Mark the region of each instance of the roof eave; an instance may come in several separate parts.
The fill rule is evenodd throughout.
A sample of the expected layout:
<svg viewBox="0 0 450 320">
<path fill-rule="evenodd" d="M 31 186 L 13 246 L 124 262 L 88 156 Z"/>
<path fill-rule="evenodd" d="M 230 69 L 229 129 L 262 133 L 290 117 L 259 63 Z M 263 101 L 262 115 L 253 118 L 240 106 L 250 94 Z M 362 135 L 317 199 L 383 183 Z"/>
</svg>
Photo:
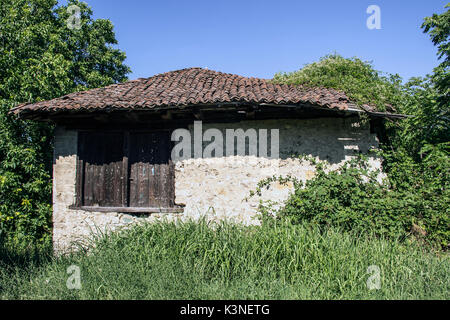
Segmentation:
<svg viewBox="0 0 450 320">
<path fill-rule="evenodd" d="M 355 105 L 351 105 L 344 109 L 336 108 L 332 108 L 325 106 L 310 105 L 306 103 L 288 104 L 264 103 L 234 102 L 223 102 L 225 103 L 207 104 L 198 104 L 182 106 L 173 106 L 137 108 L 129 109 L 110 108 L 101 110 L 60 110 L 62 111 L 35 110 L 23 109 L 27 104 L 20 105 L 10 110 L 9 113 L 14 115 L 21 119 L 40 121 L 51 121 L 53 116 L 62 114 L 73 115 L 103 113 L 109 113 L 118 111 L 127 112 L 157 112 L 175 110 L 180 111 L 185 110 L 196 109 L 200 110 L 213 107 L 214 106 L 219 109 L 232 106 L 234 107 L 250 105 L 297 109 L 298 108 L 311 108 L 319 111 L 321 110 L 327 112 L 333 111 L 345 114 L 366 114 L 372 117 L 398 119 L 412 117 L 411 115 L 397 114 L 393 113 L 364 110 Z"/>
</svg>

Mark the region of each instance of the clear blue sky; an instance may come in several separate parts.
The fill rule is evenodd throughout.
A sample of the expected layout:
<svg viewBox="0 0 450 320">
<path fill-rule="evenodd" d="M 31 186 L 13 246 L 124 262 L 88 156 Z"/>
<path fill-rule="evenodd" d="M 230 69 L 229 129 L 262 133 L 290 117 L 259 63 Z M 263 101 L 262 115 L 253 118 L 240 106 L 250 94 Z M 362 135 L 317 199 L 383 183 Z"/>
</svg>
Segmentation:
<svg viewBox="0 0 450 320">
<path fill-rule="evenodd" d="M 151 76 L 158 73 L 194 66 L 247 76 L 270 78 L 277 72 L 299 70 L 304 64 L 316 61 L 327 53 L 336 52 L 346 57 L 356 56 L 364 60 L 372 61 L 378 70 L 399 74 L 405 79 L 430 73 L 437 64 L 436 49 L 420 28 L 423 18 L 434 13 L 442 13 L 448 0 L 333 0 L 254 0 L 250 1 L 223 0 L 155 1 L 133 0 L 85 0 L 93 9 L 95 18 L 106 18 L 112 20 L 120 49 L 127 53 L 126 63 L 133 70 L 130 79 Z M 366 12 L 367 7 L 374 4 L 381 8 L 381 30 L 369 30 L 366 26 L 366 21 L 369 16 Z"/>
</svg>

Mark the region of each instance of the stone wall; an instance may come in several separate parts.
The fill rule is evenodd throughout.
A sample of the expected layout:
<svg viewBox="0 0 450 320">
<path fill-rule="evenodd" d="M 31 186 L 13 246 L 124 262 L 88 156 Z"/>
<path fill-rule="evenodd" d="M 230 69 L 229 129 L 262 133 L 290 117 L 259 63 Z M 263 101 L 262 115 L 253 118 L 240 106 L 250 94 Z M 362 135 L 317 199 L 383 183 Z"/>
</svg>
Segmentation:
<svg viewBox="0 0 450 320">
<path fill-rule="evenodd" d="M 282 203 L 292 190 L 292 186 L 287 186 L 276 183 L 260 197 L 252 197 L 245 201 L 251 190 L 255 190 L 257 183 L 263 179 L 276 175 L 286 176 L 291 175 L 303 180 L 314 177 L 315 168 L 307 162 L 297 159 L 300 154 L 309 155 L 329 162 L 332 169 L 338 167 L 342 162 L 351 158 L 355 150 L 365 152 L 379 146 L 376 136 L 370 133 L 368 126 L 361 126 L 357 118 L 320 118 L 318 119 L 247 121 L 237 123 L 203 124 L 203 132 L 209 128 L 216 128 L 222 131 L 226 129 L 269 129 L 279 129 L 279 157 L 275 159 L 255 156 L 227 156 L 219 158 L 203 158 L 182 160 L 175 163 L 175 187 L 176 203 L 185 205 L 184 212 L 176 214 L 129 214 L 113 212 L 109 213 L 91 212 L 68 209 L 75 201 L 75 187 L 77 140 L 77 132 L 57 127 L 55 133 L 54 177 L 53 188 L 53 239 L 56 252 L 71 249 L 71 242 L 83 239 L 98 231 L 111 230 L 139 221 L 152 221 L 156 219 L 195 219 L 204 216 L 209 220 L 227 219 L 246 224 L 257 224 L 257 209 L 260 202 L 271 201 L 276 205 Z M 373 157 L 369 160 L 373 168 L 380 168 L 381 160 Z M 189 130 L 193 133 L 192 125 Z"/>
</svg>

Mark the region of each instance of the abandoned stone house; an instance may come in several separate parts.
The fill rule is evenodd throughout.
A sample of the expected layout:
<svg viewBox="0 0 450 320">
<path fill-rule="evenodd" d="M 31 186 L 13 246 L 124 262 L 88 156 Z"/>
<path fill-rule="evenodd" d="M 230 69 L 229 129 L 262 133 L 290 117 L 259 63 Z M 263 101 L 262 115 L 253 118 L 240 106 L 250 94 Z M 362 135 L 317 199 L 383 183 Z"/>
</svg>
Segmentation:
<svg viewBox="0 0 450 320">
<path fill-rule="evenodd" d="M 358 107 L 344 93 L 330 89 L 275 84 L 265 79 L 250 78 L 199 68 L 189 68 L 91 90 L 73 93 L 53 100 L 18 106 L 11 111 L 21 118 L 39 121 L 52 121 L 55 125 L 53 176 L 53 238 L 55 250 L 69 249 L 73 240 L 81 239 L 99 228 L 114 229 L 140 220 L 197 218 L 203 215 L 212 220 L 229 219 L 249 224 L 256 223 L 258 203 L 269 200 L 279 204 L 286 199 L 292 187 L 288 185 L 273 184 L 262 196 L 245 199 L 261 180 L 275 175 L 282 176 L 290 175 L 304 180 L 314 176 L 314 167 L 299 159 L 297 155 L 308 155 L 327 162 L 336 167 L 354 155 L 355 151 L 366 152 L 378 146 L 378 129 L 386 117 L 395 117 L 395 114 L 377 112 L 369 106 Z M 238 137 L 227 133 L 243 133 L 244 148 L 231 147 Z M 173 152 L 179 141 L 185 140 L 183 145 L 193 147 L 182 150 L 179 157 L 174 157 Z M 380 159 L 371 156 L 370 163 L 375 168 L 380 166 Z M 371 121 L 361 123 L 360 114 L 367 114 Z M 214 151 L 207 154 L 208 145 L 214 143 Z M 255 132 L 259 135 L 258 143 L 254 142 Z M 220 132 L 229 139 L 221 139 Z"/>
</svg>

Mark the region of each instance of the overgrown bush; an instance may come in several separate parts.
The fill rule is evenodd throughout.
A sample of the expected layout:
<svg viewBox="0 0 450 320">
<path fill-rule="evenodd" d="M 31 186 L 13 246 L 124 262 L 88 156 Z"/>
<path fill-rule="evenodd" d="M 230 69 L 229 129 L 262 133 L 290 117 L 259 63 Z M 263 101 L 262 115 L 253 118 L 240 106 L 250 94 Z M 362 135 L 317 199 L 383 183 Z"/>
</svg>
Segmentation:
<svg viewBox="0 0 450 320">
<path fill-rule="evenodd" d="M 383 169 L 389 179 L 382 183 L 377 181 L 375 172 L 369 173 L 363 162 L 349 162 L 336 172 L 327 172 L 319 166 L 317 175 L 304 186 L 295 182 L 295 191 L 279 214 L 290 217 L 295 221 L 311 221 L 317 224 L 339 226 L 346 230 L 363 231 L 385 236 L 407 238 L 413 235 L 447 250 L 450 244 L 450 195 L 449 190 L 450 168 L 449 84 L 450 74 L 450 32 L 449 23 L 450 9 L 426 18 L 421 28 L 430 35 L 433 44 L 438 47 L 438 56 L 442 61 L 432 74 L 422 78 L 413 78 L 404 85 L 397 75 L 385 74 L 374 69 L 371 63 L 355 58 L 344 58 L 336 54 L 326 56 L 318 62 L 312 63 L 295 72 L 276 74 L 274 82 L 312 86 L 321 86 L 342 90 L 353 100 L 360 104 L 373 104 L 380 110 L 388 110 L 391 105 L 396 111 L 410 116 L 398 121 L 386 120 L 382 140 Z M 445 8 L 450 8 L 448 3 Z"/>
<path fill-rule="evenodd" d="M 361 105 L 368 104 L 374 106 L 381 111 L 387 110 L 392 111 L 401 108 L 405 101 L 406 96 L 403 91 L 402 80 L 400 76 L 396 74 L 383 73 L 375 69 L 371 63 L 355 57 L 349 58 L 345 58 L 340 55 L 335 53 L 324 56 L 318 62 L 314 62 L 306 65 L 300 70 L 292 72 L 275 74 L 273 81 L 277 83 L 288 84 L 301 85 L 309 87 L 322 87 L 331 88 L 344 91 L 351 100 Z"/>
<path fill-rule="evenodd" d="M 307 181 L 304 186 L 300 181 L 294 184 L 295 190 L 278 214 L 282 217 L 289 217 L 294 222 L 303 222 L 307 221 L 323 226 L 337 226 L 346 231 L 367 232 L 375 235 L 404 240 L 408 238 L 420 239 L 430 244 L 448 248 L 450 241 L 449 225 L 450 181 L 450 167 L 449 158 L 447 154 L 449 145 L 445 144 L 435 147 L 430 147 L 422 152 L 429 153 L 421 163 L 414 162 L 404 154 L 398 152 L 385 155 L 386 157 L 397 158 L 403 157 L 403 159 L 389 159 L 388 179 L 380 179 L 380 172 L 376 170 L 369 170 L 366 160 L 362 157 L 349 161 L 336 171 L 327 171 L 323 163 L 317 165 L 317 172 L 314 178 Z"/>
</svg>

